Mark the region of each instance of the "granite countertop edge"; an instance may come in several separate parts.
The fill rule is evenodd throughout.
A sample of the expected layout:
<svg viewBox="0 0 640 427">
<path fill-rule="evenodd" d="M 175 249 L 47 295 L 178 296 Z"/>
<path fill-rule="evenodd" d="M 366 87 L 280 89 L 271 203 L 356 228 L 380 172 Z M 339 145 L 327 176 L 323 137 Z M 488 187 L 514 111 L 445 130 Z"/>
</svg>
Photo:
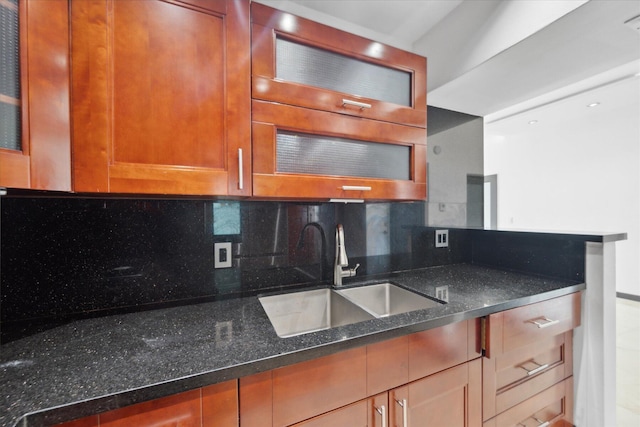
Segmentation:
<svg viewBox="0 0 640 427">
<path fill-rule="evenodd" d="M 584 283 L 535 276 L 485 267 L 461 264 L 388 274 L 384 279 L 433 298 L 436 286 L 449 285 L 450 302 L 436 308 L 367 321 L 290 338 L 279 338 L 273 330 L 256 296 L 245 298 L 82 321 L 75 325 L 69 325 L 31 337 L 23 343 L 4 345 L 0 358 L 0 364 L 9 374 L 9 381 L 32 381 L 31 385 L 23 385 L 22 397 L 0 396 L 0 426 L 44 426 L 67 421 L 300 362 L 361 346 L 565 295 L 586 289 Z M 51 357 L 51 372 L 28 366 L 16 373 L 6 369 L 7 364 L 27 360 L 30 355 L 38 365 L 40 358 Z M 86 383 L 73 377 L 75 372 L 82 372 L 93 365 L 97 372 L 86 374 L 85 380 L 92 384 L 87 391 L 75 392 L 74 387 L 85 387 Z M 154 378 L 128 379 L 126 370 L 128 356 L 132 359 L 129 375 L 159 374 Z M 29 348 L 35 342 L 55 341 L 56 345 L 37 351 Z M 180 367 L 175 374 L 156 373 L 161 367 Z M 90 351 L 99 341 L 108 349 Z M 203 313 L 213 313 L 210 320 L 202 321 Z M 229 336 L 221 338 L 225 327 L 230 327 Z M 99 384 L 99 378 L 104 378 L 113 384 Z M 35 395 L 30 395 L 38 387 L 46 388 Z M 56 384 L 49 384 L 45 379 L 48 374 Z M 381 276 L 369 281 L 382 281 Z M 60 389 L 62 396 L 54 395 Z"/>
</svg>

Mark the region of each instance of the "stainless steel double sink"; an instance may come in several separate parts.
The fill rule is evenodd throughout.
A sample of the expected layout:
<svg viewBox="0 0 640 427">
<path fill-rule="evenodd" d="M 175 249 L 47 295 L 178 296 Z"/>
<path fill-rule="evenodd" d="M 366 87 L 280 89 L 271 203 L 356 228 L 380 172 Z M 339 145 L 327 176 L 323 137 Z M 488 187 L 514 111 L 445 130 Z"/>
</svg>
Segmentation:
<svg viewBox="0 0 640 427">
<path fill-rule="evenodd" d="M 439 306 L 441 303 L 391 283 L 376 284 L 342 289 L 322 289 L 294 292 L 283 294 L 262 297 L 258 298 L 279 337 L 289 337 L 387 316 Z"/>
</svg>

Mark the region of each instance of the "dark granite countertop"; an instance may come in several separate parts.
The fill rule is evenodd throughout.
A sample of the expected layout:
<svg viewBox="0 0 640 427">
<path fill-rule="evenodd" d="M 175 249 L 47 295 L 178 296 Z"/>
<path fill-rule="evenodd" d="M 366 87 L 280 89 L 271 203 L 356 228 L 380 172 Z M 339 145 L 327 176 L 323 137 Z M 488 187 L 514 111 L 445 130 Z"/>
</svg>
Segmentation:
<svg viewBox="0 0 640 427">
<path fill-rule="evenodd" d="M 0 346 L 0 426 L 47 425 L 128 405 L 330 354 L 338 351 L 456 322 L 571 293 L 585 288 L 584 283 L 544 278 L 465 264 L 459 264 L 365 278 L 372 281 L 385 279 L 435 298 L 435 286 L 449 285 L 449 303 L 431 309 L 412 312 L 288 338 L 278 338 L 256 296 L 78 321 Z"/>
</svg>

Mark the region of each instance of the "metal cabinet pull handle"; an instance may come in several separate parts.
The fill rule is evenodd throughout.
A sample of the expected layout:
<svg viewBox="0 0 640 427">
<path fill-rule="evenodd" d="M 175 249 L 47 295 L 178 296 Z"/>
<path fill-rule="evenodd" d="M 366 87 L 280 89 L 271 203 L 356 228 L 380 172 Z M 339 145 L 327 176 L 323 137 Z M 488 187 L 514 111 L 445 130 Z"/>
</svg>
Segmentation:
<svg viewBox="0 0 640 427">
<path fill-rule="evenodd" d="M 347 105 L 352 106 L 358 107 L 362 110 L 366 109 L 370 109 L 372 106 L 371 104 L 355 101 L 347 99 L 342 99 L 343 104 L 342 105 L 343 107 Z"/>
<path fill-rule="evenodd" d="M 371 191 L 372 187 L 368 186 L 356 186 L 344 185 L 340 188 L 345 191 Z"/>
<path fill-rule="evenodd" d="M 387 418 L 386 409 L 385 405 L 381 405 L 380 408 L 376 407 L 374 407 L 379 414 L 381 415 L 382 423 L 381 422 L 381 427 L 387 427 Z"/>
<path fill-rule="evenodd" d="M 551 424 L 550 423 L 549 421 L 543 421 L 534 416 L 535 417 L 532 417 L 536 422 L 541 423 L 537 426 L 540 427 L 547 427 Z"/>
<path fill-rule="evenodd" d="M 550 319 L 545 316 L 546 317 L 542 317 L 542 320 L 531 320 L 530 322 L 534 324 L 539 328 L 544 328 L 560 323 L 560 320 L 554 320 Z"/>
<path fill-rule="evenodd" d="M 536 361 L 532 361 L 530 362 L 534 364 L 538 366 L 537 367 L 531 370 L 527 369 L 524 365 L 521 365 L 520 368 L 525 369 L 523 370 L 527 371 L 527 375 L 530 376 L 534 375 L 544 370 L 549 367 L 549 364 L 545 364 L 541 365 L 535 362 Z"/>
<path fill-rule="evenodd" d="M 243 152 L 242 148 L 238 148 L 238 186 L 240 190 L 243 190 Z"/>
<path fill-rule="evenodd" d="M 402 423 L 403 427 L 408 427 L 408 410 L 407 399 L 403 399 L 401 400 L 395 399 L 396 403 L 400 406 L 402 407 L 402 411 L 403 419 Z"/>
</svg>

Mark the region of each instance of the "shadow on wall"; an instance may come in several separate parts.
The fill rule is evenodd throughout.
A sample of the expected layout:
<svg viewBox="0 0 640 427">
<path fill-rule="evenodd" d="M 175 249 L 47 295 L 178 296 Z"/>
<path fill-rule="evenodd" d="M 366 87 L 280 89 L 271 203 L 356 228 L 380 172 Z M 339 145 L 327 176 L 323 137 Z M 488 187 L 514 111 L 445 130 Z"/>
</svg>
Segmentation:
<svg viewBox="0 0 640 427">
<path fill-rule="evenodd" d="M 427 116 L 428 144 L 428 172 L 429 200 L 427 204 L 427 223 L 431 226 L 483 227 L 483 221 L 483 126 L 483 118 L 440 108 L 428 106 Z"/>
</svg>

